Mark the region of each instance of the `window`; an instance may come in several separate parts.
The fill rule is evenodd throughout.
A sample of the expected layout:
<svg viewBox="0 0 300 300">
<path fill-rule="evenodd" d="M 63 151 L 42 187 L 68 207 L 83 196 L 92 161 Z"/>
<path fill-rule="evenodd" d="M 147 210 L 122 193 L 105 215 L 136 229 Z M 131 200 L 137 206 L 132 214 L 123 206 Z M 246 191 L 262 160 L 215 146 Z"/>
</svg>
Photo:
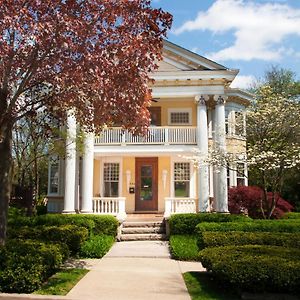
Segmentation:
<svg viewBox="0 0 300 300">
<path fill-rule="evenodd" d="M 174 193 L 175 197 L 189 197 L 190 195 L 190 163 L 181 162 L 178 162 L 174 163 Z"/>
<path fill-rule="evenodd" d="M 104 163 L 103 173 L 104 191 L 104 197 L 118 197 L 119 195 L 119 163 Z"/>
<path fill-rule="evenodd" d="M 245 123 L 244 116 L 243 112 L 235 112 L 235 135 L 240 136 L 245 136 Z"/>
<path fill-rule="evenodd" d="M 59 158 L 58 156 L 54 156 L 50 158 L 49 167 L 49 194 L 58 194 L 59 190 Z"/>
<path fill-rule="evenodd" d="M 230 133 L 229 128 L 229 111 L 226 110 L 225 113 L 225 130 L 226 134 L 229 134 Z"/>
<path fill-rule="evenodd" d="M 173 108 L 175 109 L 169 109 L 169 125 L 191 125 L 191 109 L 187 108 L 183 108 L 177 109 Z"/>
<path fill-rule="evenodd" d="M 230 169 L 230 165 L 231 164 L 227 163 L 227 186 L 229 189 L 231 185 L 230 184 L 230 172 L 231 174 Z"/>
<path fill-rule="evenodd" d="M 245 184 L 245 164 L 243 163 L 237 163 L 237 186 L 244 186 Z"/>
</svg>

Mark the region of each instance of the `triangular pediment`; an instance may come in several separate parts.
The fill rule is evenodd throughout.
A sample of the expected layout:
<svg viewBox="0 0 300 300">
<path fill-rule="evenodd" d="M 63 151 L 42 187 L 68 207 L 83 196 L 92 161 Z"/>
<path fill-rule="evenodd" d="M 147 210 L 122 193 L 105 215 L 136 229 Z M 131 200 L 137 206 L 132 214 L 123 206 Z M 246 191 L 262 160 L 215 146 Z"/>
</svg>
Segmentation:
<svg viewBox="0 0 300 300">
<path fill-rule="evenodd" d="M 164 39 L 163 48 L 163 60 L 159 64 L 158 72 L 186 71 L 207 70 L 227 70 L 227 68 L 198 54 L 197 54 L 177 45 L 165 40 Z"/>
</svg>

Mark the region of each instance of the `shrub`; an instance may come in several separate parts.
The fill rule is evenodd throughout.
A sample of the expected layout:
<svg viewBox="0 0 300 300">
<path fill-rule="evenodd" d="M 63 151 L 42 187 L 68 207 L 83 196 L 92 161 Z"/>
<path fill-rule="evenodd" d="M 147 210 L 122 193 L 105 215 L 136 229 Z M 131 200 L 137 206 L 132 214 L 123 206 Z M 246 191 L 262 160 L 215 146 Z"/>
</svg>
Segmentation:
<svg viewBox="0 0 300 300">
<path fill-rule="evenodd" d="M 53 274 L 63 261 L 65 257 L 66 250 L 64 246 L 59 244 L 48 244 L 36 241 L 31 241 L 9 240 L 5 247 L 1 248 L 0 253 L 1 258 L 0 263 L 1 270 L 0 273 L 0 292 L 29 293 L 37 289 L 46 278 Z"/>
<path fill-rule="evenodd" d="M 178 235 L 186 234 L 194 234 L 196 225 L 202 222 L 233 222 L 240 221 L 238 222 L 250 221 L 251 219 L 243 215 L 234 215 L 218 213 L 200 213 L 196 214 L 178 214 L 172 215 L 169 221 L 170 227 L 170 234 L 180 234 Z"/>
<path fill-rule="evenodd" d="M 300 213 L 298 212 L 289 212 L 285 214 L 281 217 L 284 219 L 300 219 Z"/>
<path fill-rule="evenodd" d="M 32 228 L 28 227 L 9 229 L 8 234 L 9 238 L 30 239 L 35 239 L 35 240 L 59 242 L 67 245 L 72 255 L 78 253 L 83 243 L 87 240 L 88 236 L 88 229 L 74 225 L 63 225 L 61 226 L 38 226 Z"/>
<path fill-rule="evenodd" d="M 240 214 L 243 212 L 247 211 L 250 217 L 256 219 L 263 218 L 260 206 L 261 199 L 263 198 L 263 191 L 261 188 L 254 186 L 240 186 L 234 187 L 229 189 L 228 196 L 228 204 L 229 212 L 233 214 Z M 276 208 L 273 213 L 272 218 L 281 218 L 286 212 L 290 212 L 293 208 L 291 204 L 282 198 L 278 195 L 275 196 L 278 197 Z M 268 201 L 271 203 L 272 192 L 268 192 Z"/>
<path fill-rule="evenodd" d="M 105 235 L 97 235 L 92 237 L 83 244 L 80 251 L 80 256 L 86 258 L 100 258 L 104 256 L 109 250 L 113 244 L 114 242 L 114 237 Z"/>
<path fill-rule="evenodd" d="M 169 242 L 170 246 L 170 251 L 172 255 L 173 258 L 178 260 L 195 261 L 199 260 L 199 249 L 197 245 L 197 237 L 194 235 L 172 235 L 170 238 Z"/>
<path fill-rule="evenodd" d="M 198 243 L 199 248 L 202 249 L 208 247 L 212 247 L 234 245 L 268 245 L 281 246 L 289 248 L 300 248 L 300 233 L 281 233 L 259 232 L 222 232 L 212 232 L 208 231 L 202 233 L 202 239 Z"/>
<path fill-rule="evenodd" d="M 300 250 L 295 248 L 291 249 L 275 246 L 247 245 L 245 246 L 229 246 L 213 248 L 206 248 L 200 252 L 200 259 L 204 267 L 213 272 L 217 279 L 224 281 L 233 285 L 238 289 L 243 291 L 260 292 L 270 291 L 273 292 L 300 292 Z"/>
</svg>

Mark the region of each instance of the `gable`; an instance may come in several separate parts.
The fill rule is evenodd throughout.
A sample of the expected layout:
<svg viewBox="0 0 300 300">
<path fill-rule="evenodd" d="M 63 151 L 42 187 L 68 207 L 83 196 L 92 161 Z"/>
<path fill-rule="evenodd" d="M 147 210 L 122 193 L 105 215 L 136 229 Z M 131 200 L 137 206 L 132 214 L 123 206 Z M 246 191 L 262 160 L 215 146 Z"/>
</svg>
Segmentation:
<svg viewBox="0 0 300 300">
<path fill-rule="evenodd" d="M 193 70 L 193 68 L 189 66 L 176 61 L 176 60 L 168 58 L 169 57 L 164 56 L 162 61 L 159 62 L 159 67 L 157 71 L 160 72 L 165 72 L 178 71 L 182 71 Z"/>
</svg>

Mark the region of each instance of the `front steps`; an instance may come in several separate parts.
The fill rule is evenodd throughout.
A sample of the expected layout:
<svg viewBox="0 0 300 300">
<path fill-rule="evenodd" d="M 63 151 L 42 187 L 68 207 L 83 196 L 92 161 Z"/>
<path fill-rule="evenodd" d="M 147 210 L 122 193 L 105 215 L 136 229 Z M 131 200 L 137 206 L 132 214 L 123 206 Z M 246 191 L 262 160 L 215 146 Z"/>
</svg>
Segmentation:
<svg viewBox="0 0 300 300">
<path fill-rule="evenodd" d="M 166 240 L 166 236 L 165 223 L 162 219 L 162 221 L 125 221 L 121 226 L 121 233 L 119 237 L 119 241 L 133 241 L 156 240 Z"/>
</svg>

